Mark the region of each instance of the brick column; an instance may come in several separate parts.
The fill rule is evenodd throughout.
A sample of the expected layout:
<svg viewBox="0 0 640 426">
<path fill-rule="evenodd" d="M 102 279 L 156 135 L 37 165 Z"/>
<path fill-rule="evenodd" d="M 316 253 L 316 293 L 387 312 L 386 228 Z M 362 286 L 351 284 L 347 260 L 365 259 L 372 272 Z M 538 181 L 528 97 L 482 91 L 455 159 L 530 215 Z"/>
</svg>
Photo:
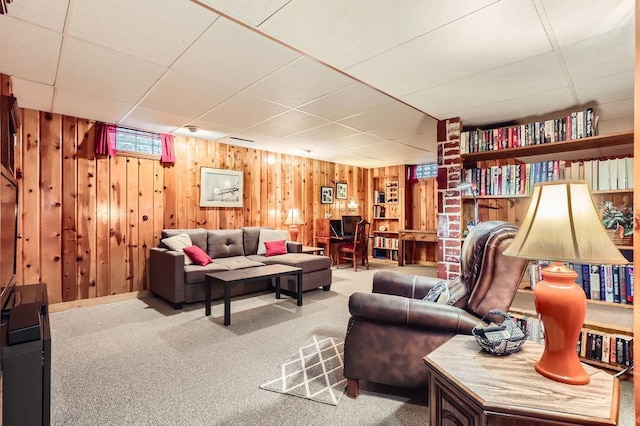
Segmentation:
<svg viewBox="0 0 640 426">
<path fill-rule="evenodd" d="M 437 132 L 438 170 L 438 254 L 437 277 L 444 279 L 452 279 L 458 276 L 460 272 L 461 232 L 461 217 L 462 211 L 460 191 L 456 187 L 460 181 L 461 171 L 460 146 L 460 135 L 462 124 L 459 118 L 438 121 Z"/>
</svg>

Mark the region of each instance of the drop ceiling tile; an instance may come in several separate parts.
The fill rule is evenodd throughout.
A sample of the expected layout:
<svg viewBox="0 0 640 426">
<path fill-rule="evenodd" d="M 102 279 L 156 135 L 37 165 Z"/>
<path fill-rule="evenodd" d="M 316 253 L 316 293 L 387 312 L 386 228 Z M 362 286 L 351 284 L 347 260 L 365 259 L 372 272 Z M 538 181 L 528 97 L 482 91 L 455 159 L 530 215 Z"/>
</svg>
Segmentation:
<svg viewBox="0 0 640 426">
<path fill-rule="evenodd" d="M 81 93 L 65 89 L 59 88 L 56 89 L 53 104 L 53 112 L 66 115 L 101 121 L 109 123 L 116 123 L 120 121 L 133 106 L 133 105 L 121 103 L 106 99 L 93 96 L 89 96 Z"/>
<path fill-rule="evenodd" d="M 386 127 L 370 131 L 371 134 L 390 140 L 396 140 L 419 135 L 427 132 L 430 130 L 435 131 L 437 127 L 437 120 L 425 116 L 424 118 L 407 121 L 396 124 Z"/>
<path fill-rule="evenodd" d="M 361 83 L 355 83 L 351 85 L 310 102 L 297 108 L 299 109 L 330 120 L 338 120 L 344 118 L 385 105 L 392 103 L 397 102 L 389 96 Z"/>
<path fill-rule="evenodd" d="M 167 69 L 147 61 L 129 56 L 70 37 L 66 37 L 62 51 L 56 86 L 80 92 L 129 104 L 134 104 L 147 92 Z"/>
<path fill-rule="evenodd" d="M 31 109 L 40 111 L 51 112 L 54 90 L 53 86 L 22 79 L 20 78 L 12 77 L 12 88 L 14 96 L 18 99 L 18 107 Z"/>
<path fill-rule="evenodd" d="M 228 99 L 200 118 L 206 122 L 216 124 L 223 124 L 240 129 L 249 127 L 287 111 L 288 108 L 278 104 L 240 92 Z"/>
<path fill-rule="evenodd" d="M 344 69 L 350 66 L 435 29 L 484 7 L 496 0 L 489 0 L 473 2 L 459 2 L 453 8 L 450 1 L 444 0 L 421 2 L 406 0 L 392 2 L 377 0 L 354 0 L 332 3 L 330 7 L 324 0 L 306 0 L 304 1 L 292 1 L 260 25 L 261 30 L 315 57 L 340 69 Z M 292 22 L 301 22 L 305 25 L 292 25 Z"/>
<path fill-rule="evenodd" d="M 240 142 L 252 141 L 248 143 L 256 144 L 256 147 L 260 147 L 261 150 L 264 145 L 277 143 L 280 139 L 276 137 L 249 131 L 237 131 L 221 140 L 221 142 L 232 144 L 236 143 L 237 139 L 236 138 L 244 139 L 245 140 Z"/>
<path fill-rule="evenodd" d="M 252 2 L 232 0 L 200 0 L 199 2 L 211 7 L 217 12 L 231 16 L 240 21 L 253 26 L 257 26 L 291 0 L 261 0 L 258 2 Z"/>
<path fill-rule="evenodd" d="M 289 64 L 247 88 L 244 92 L 275 102 L 292 107 L 297 107 L 353 83 L 352 79 L 320 63 L 306 57 L 302 57 Z"/>
<path fill-rule="evenodd" d="M 284 137 L 299 132 L 326 124 L 326 120 L 295 110 L 291 110 L 278 116 L 274 117 L 248 129 L 250 131 L 276 137 Z"/>
<path fill-rule="evenodd" d="M 342 124 L 364 131 L 369 131 L 388 127 L 411 120 L 418 119 L 422 119 L 427 116 L 423 113 L 415 108 L 400 102 L 396 102 L 338 121 Z"/>
<path fill-rule="evenodd" d="M 619 73 L 634 70 L 634 54 L 635 35 L 633 26 L 628 26 L 621 29 L 608 32 L 562 48 L 562 53 L 573 82 L 584 82 Z"/>
<path fill-rule="evenodd" d="M 596 115 L 599 116 L 599 120 L 603 121 L 616 119 L 629 117 L 633 117 L 634 111 L 634 98 L 628 99 L 606 103 L 600 103 L 596 108 Z"/>
<path fill-rule="evenodd" d="M 222 126 L 212 126 L 211 124 L 196 120 L 188 124 L 198 127 L 197 128 L 196 132 L 192 132 L 184 126 L 172 131 L 172 134 L 190 137 L 213 141 L 220 141 L 225 138 L 230 134 L 238 130 Z"/>
<path fill-rule="evenodd" d="M 360 133 L 353 135 L 329 141 L 325 141 L 320 144 L 314 144 L 314 146 L 324 146 L 330 149 L 334 148 L 347 150 L 360 147 L 386 143 L 390 143 L 389 141 L 366 133 Z"/>
<path fill-rule="evenodd" d="M 438 116 L 448 116 L 451 112 L 518 98 L 567 86 L 564 75 L 553 53 L 548 53 L 511 64 L 406 96 L 401 98 L 408 103 Z"/>
<path fill-rule="evenodd" d="M 318 127 L 293 134 L 285 138 L 286 140 L 293 141 L 297 143 L 308 142 L 308 143 L 321 142 L 340 138 L 360 133 L 356 130 L 336 123 L 330 123 Z"/>
<path fill-rule="evenodd" d="M 22 79 L 35 81 L 49 85 L 53 85 L 56 77 L 56 71 L 62 38 L 62 34 L 12 18 L 10 15 L 1 15 L 0 36 L 0 50 L 2 58 L 0 62 L 0 73 L 17 76 Z"/>
<path fill-rule="evenodd" d="M 140 106 L 176 115 L 195 118 L 200 116 L 236 93 L 236 90 L 190 75 L 170 70 L 161 78 L 159 83 L 146 94 Z"/>
<path fill-rule="evenodd" d="M 123 119 L 118 124 L 152 132 L 165 133 L 170 133 L 174 131 L 178 128 L 183 127 L 192 121 L 188 118 L 173 115 L 140 107 L 136 107 Z"/>
<path fill-rule="evenodd" d="M 608 134 L 621 132 L 628 131 L 632 131 L 634 128 L 634 118 L 635 117 L 631 116 L 608 120 L 603 120 L 599 122 L 598 126 L 598 130 L 599 134 Z M 607 155 L 613 155 L 612 151 L 616 147 L 607 147 Z"/>
<path fill-rule="evenodd" d="M 576 43 L 609 31 L 613 29 L 630 25 L 633 26 L 635 20 L 634 5 L 634 0 L 565 0 L 561 1 L 553 0 L 541 0 L 544 10 L 552 27 L 553 33 L 560 46 Z"/>
<path fill-rule="evenodd" d="M 574 85 L 577 94 L 581 104 L 586 104 L 589 102 L 597 100 L 600 103 L 605 103 L 628 99 L 632 99 L 634 95 L 634 70 L 586 82 L 581 82 Z"/>
<path fill-rule="evenodd" d="M 533 4 L 530 0 L 514 0 L 493 4 L 473 14 L 426 34 L 347 69 L 351 75 L 387 93 L 391 93 L 398 97 L 498 67 L 529 57 L 552 51 L 550 45 Z"/>
<path fill-rule="evenodd" d="M 55 1 L 45 0 L 31 0 L 27 1 L 22 1 L 14 2 L 8 7 L 10 16 L 57 32 L 62 33 L 69 4 L 69 0 L 59 0 Z"/>
<path fill-rule="evenodd" d="M 536 121 L 539 116 L 549 115 L 553 113 L 575 107 L 575 101 L 569 89 L 565 87 L 559 89 L 553 90 L 524 97 L 457 111 L 453 111 L 446 116 L 440 117 L 442 119 L 457 117 L 464 117 L 463 125 L 467 126 L 482 125 L 488 125 L 494 123 L 501 123 L 512 120 L 516 120 L 520 122 L 525 123 Z"/>
<path fill-rule="evenodd" d="M 197 76 L 201 78 L 231 87 L 241 89 L 260 79 L 299 57 L 300 54 L 281 44 L 243 26 L 221 17 L 177 60 L 173 67 L 177 70 Z"/>
<path fill-rule="evenodd" d="M 435 152 L 437 147 L 437 133 L 436 131 L 433 132 L 416 134 L 395 140 L 400 144 L 405 145 L 424 150 Z"/>
<path fill-rule="evenodd" d="M 176 60 L 201 34 L 219 15 L 205 11 L 193 2 L 182 2 L 178 5 L 174 0 L 112 0 L 110 1 L 75 1 L 69 17 L 68 34 L 101 46 L 161 65 L 168 66 Z"/>
</svg>

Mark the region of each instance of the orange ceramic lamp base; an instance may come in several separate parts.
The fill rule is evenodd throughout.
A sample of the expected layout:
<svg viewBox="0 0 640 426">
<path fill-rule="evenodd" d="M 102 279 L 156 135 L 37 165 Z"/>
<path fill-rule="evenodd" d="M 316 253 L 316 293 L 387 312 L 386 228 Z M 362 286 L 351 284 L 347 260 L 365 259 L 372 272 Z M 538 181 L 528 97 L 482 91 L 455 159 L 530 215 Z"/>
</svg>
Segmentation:
<svg viewBox="0 0 640 426">
<path fill-rule="evenodd" d="M 576 349 L 579 334 L 582 327 L 586 311 L 586 297 L 583 289 L 574 284 L 578 274 L 560 263 L 553 263 L 542 271 L 543 280 L 536 284 L 534 295 L 536 309 L 544 326 L 545 340 L 545 348 L 542 356 L 535 366 L 536 371 L 547 378 L 560 382 L 575 385 L 581 385 L 590 383 L 590 377 L 585 371 L 579 359 Z"/>
<path fill-rule="evenodd" d="M 291 241 L 296 242 L 298 241 L 299 230 L 297 226 L 298 225 L 290 225 L 289 234 L 290 232 Z"/>
</svg>

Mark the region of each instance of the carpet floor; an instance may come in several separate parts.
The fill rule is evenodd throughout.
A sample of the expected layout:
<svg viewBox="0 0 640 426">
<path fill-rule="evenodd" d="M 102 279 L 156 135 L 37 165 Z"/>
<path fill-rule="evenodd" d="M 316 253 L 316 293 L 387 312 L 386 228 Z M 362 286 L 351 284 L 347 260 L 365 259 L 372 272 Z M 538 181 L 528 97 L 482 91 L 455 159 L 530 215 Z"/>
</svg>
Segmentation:
<svg viewBox="0 0 640 426">
<path fill-rule="evenodd" d="M 260 389 L 260 385 L 276 377 L 283 361 L 314 335 L 344 340 L 348 318 L 348 298 L 355 291 L 370 292 L 373 273 L 382 269 L 394 269 L 422 275 L 434 275 L 434 268 L 410 266 L 399 268 L 391 263 L 373 260 L 370 269 L 356 272 L 349 268 L 334 270 L 331 291 L 314 290 L 304 293 L 304 305 L 299 307 L 292 298 L 275 299 L 272 292 L 232 299 L 231 326 L 223 326 L 223 301 L 214 301 L 211 317 L 205 317 L 202 303 L 190 304 L 178 311 L 162 300 L 152 297 L 51 313 L 52 355 L 51 417 L 53 425 L 406 425 L 428 425 L 427 395 L 370 383 L 362 383 L 358 400 L 343 397 L 337 406 Z M 633 425 L 633 394 L 628 385 L 623 393 L 620 424 Z"/>
</svg>

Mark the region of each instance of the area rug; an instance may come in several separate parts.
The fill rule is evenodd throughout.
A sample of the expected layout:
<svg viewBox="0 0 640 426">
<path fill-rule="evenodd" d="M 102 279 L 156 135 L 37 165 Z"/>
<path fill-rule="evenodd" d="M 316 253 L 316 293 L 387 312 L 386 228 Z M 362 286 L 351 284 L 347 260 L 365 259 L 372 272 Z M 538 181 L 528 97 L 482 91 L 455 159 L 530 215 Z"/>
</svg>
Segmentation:
<svg viewBox="0 0 640 426">
<path fill-rule="evenodd" d="M 335 338 L 313 335 L 297 352 L 281 365 L 279 375 L 276 379 L 268 381 L 259 387 L 263 389 L 304 398 L 331 405 L 338 405 L 346 387 L 346 380 L 343 375 L 343 361 L 344 341 Z"/>
</svg>

